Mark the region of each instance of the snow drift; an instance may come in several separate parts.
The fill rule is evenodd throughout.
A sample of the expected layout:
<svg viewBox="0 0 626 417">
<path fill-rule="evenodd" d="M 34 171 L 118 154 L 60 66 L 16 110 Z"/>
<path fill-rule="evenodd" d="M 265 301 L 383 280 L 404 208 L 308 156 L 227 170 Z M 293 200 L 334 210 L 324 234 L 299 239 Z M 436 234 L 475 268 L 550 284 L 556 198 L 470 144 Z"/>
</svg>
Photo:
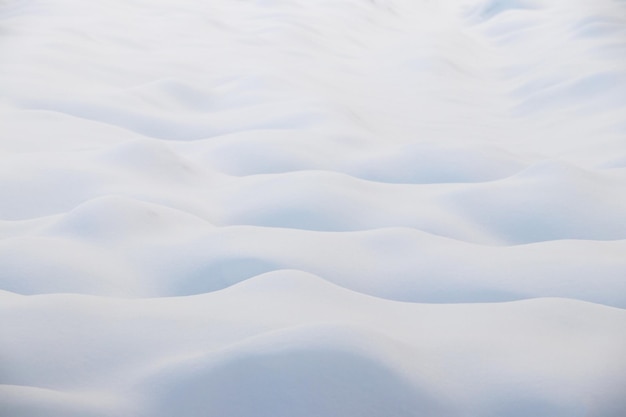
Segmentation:
<svg viewBox="0 0 626 417">
<path fill-rule="evenodd" d="M 10 417 L 218 417 L 527 417 L 621 417 L 626 414 L 626 41 L 626 2 L 615 0 L 346 0 L 142 1 L 8 0 L 0 2 L 0 415 Z"/>
</svg>

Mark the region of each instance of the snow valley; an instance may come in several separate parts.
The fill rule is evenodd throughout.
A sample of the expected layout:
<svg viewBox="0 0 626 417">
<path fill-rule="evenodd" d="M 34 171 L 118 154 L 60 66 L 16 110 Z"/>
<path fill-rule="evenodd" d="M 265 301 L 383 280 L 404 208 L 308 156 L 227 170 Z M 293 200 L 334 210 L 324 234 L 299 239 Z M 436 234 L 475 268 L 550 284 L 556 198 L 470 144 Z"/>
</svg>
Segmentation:
<svg viewBox="0 0 626 417">
<path fill-rule="evenodd" d="M 0 0 L 0 417 L 623 417 L 626 413 L 626 50 L 626 2 L 615 0 L 124 0 Z"/>
</svg>

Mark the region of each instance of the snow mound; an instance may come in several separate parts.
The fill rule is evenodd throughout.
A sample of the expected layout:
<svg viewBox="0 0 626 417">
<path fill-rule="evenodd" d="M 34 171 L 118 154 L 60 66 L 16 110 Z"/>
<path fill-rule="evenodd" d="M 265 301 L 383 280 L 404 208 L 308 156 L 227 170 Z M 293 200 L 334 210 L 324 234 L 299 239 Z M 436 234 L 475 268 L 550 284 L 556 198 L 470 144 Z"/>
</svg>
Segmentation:
<svg viewBox="0 0 626 417">
<path fill-rule="evenodd" d="M 380 416 L 391 411 L 403 415 L 414 415 L 416 409 L 428 415 L 459 415 L 467 409 L 475 415 L 514 415 L 520 409 L 566 416 L 582 409 L 605 414 L 604 407 L 619 405 L 626 367 L 621 355 L 626 345 L 626 318 L 622 310 L 566 299 L 538 299 L 511 303 L 438 305 L 400 303 L 359 294 L 331 285 L 317 277 L 293 271 L 282 271 L 263 275 L 221 291 L 189 297 L 125 300 L 72 295 L 51 295 L 31 297 L 3 294 L 2 313 L 7 319 L 2 355 L 13 359 L 3 375 L 3 383 L 12 386 L 35 386 L 58 392 L 66 405 L 62 407 L 54 400 L 25 403 L 20 415 L 34 415 L 42 407 L 54 415 L 79 406 L 96 415 L 169 415 L 176 410 L 192 417 L 208 411 L 249 417 L 261 413 L 358 413 Z M 22 343 L 28 334 L 29 345 Z"/>
</svg>

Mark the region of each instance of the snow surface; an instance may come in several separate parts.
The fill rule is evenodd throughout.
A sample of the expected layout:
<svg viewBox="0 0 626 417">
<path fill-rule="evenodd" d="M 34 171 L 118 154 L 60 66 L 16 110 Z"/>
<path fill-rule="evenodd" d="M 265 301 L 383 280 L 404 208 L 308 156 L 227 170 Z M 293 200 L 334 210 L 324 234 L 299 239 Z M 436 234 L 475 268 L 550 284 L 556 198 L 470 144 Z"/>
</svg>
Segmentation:
<svg viewBox="0 0 626 417">
<path fill-rule="evenodd" d="M 148 0 L 0 0 L 0 417 L 625 417 L 626 411 L 626 2 L 615 0 Z"/>
</svg>

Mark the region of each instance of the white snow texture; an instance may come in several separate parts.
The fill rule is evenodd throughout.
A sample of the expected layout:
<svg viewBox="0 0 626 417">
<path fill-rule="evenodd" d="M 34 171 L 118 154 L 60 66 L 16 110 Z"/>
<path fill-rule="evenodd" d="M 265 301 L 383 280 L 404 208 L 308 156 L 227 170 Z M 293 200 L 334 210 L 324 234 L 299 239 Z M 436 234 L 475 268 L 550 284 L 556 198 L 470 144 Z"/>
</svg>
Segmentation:
<svg viewBox="0 0 626 417">
<path fill-rule="evenodd" d="M 626 1 L 615 0 L 0 0 L 0 417 L 626 417 Z"/>
</svg>

